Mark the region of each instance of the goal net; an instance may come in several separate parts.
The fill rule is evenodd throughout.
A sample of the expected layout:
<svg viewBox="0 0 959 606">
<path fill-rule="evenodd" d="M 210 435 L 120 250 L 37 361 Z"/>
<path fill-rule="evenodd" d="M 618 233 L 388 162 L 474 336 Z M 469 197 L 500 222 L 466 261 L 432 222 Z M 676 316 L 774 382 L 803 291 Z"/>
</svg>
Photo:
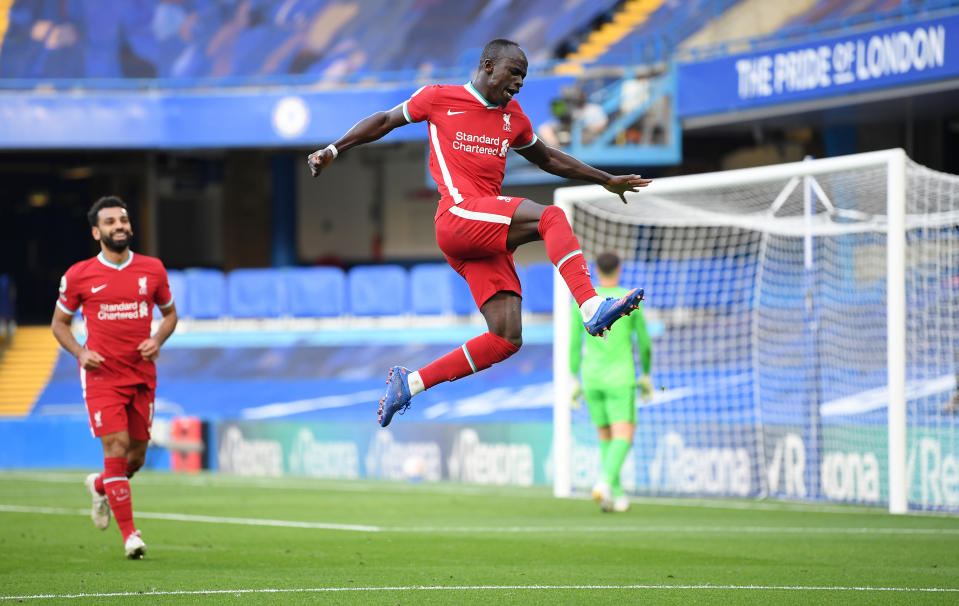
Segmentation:
<svg viewBox="0 0 959 606">
<path fill-rule="evenodd" d="M 952 411 L 959 357 L 959 177 L 930 170 L 909 160 L 900 149 L 837 158 L 657 180 L 626 204 L 596 185 L 557 189 L 556 201 L 567 213 L 589 261 L 605 250 L 617 253 L 623 261 L 622 286 L 646 288 L 644 310 L 652 335 L 653 398 L 639 403 L 635 441 L 621 481 L 633 495 L 761 497 L 884 505 L 897 514 L 911 509 L 959 511 L 959 410 Z M 570 298 L 561 279 L 556 281 L 554 316 L 555 327 L 554 484 L 558 497 L 589 490 L 600 474 L 598 441 L 586 410 L 571 407 L 568 358 Z"/>
</svg>

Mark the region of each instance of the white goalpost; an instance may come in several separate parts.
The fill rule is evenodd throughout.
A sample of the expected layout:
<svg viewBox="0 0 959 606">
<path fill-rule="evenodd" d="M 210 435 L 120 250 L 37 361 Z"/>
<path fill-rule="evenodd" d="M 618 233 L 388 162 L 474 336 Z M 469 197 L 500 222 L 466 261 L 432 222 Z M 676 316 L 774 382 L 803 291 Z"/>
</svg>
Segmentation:
<svg viewBox="0 0 959 606">
<path fill-rule="evenodd" d="M 566 212 L 589 261 L 608 249 L 623 258 L 622 285 L 646 288 L 644 311 L 653 336 L 654 397 L 639 404 L 635 444 L 623 472 L 623 486 L 632 495 L 760 497 L 886 505 L 891 513 L 924 510 L 959 512 L 959 414 L 946 405 L 955 391 L 959 351 L 959 176 L 936 172 L 912 162 L 901 148 L 834 158 L 656 180 L 642 192 L 628 195 L 628 206 L 597 185 L 557 189 L 554 202 Z M 561 497 L 589 490 L 599 471 L 598 444 L 586 410 L 572 408 L 569 366 L 570 295 L 557 276 L 554 293 L 554 494 Z"/>
</svg>

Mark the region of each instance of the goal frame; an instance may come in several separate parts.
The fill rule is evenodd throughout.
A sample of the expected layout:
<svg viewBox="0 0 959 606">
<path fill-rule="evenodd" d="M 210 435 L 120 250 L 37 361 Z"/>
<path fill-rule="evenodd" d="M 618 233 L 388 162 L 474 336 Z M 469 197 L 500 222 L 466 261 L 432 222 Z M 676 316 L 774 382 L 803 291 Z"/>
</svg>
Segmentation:
<svg viewBox="0 0 959 606">
<path fill-rule="evenodd" d="M 640 192 L 626 194 L 632 204 L 642 203 L 643 192 L 667 194 L 738 185 L 747 185 L 794 179 L 801 179 L 844 170 L 884 167 L 886 176 L 886 236 L 887 240 L 886 281 L 888 404 L 888 468 L 889 512 L 893 514 L 908 513 L 907 501 L 906 400 L 905 396 L 906 370 L 905 248 L 906 242 L 906 152 L 900 148 L 844 156 L 759 167 L 657 179 Z M 556 497 L 572 496 L 572 422 L 570 406 L 572 387 L 568 361 L 570 342 L 569 330 L 571 309 L 568 290 L 558 271 L 554 278 L 553 307 L 554 338 L 553 347 L 554 403 L 553 408 L 553 492 Z M 575 200 L 594 199 L 610 194 L 598 184 L 557 188 L 553 202 L 569 216 Z"/>
</svg>

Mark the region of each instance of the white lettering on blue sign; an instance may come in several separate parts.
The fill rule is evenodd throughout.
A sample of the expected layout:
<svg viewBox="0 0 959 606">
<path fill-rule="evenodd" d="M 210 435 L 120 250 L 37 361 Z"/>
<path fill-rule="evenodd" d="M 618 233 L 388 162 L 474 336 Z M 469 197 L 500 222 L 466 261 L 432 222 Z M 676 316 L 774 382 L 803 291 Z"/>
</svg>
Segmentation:
<svg viewBox="0 0 959 606">
<path fill-rule="evenodd" d="M 744 99 L 768 96 L 772 94 L 771 80 L 772 59 L 766 55 L 753 59 L 741 59 L 736 62 L 736 68 L 739 75 L 739 98 Z"/>
<path fill-rule="evenodd" d="M 944 64 L 945 48 L 945 29 L 941 26 L 926 29 L 918 28 L 911 34 L 903 31 L 883 36 L 873 36 L 867 41 L 857 40 L 857 50 L 856 77 L 860 80 L 907 73 L 912 70 L 920 71 L 934 67 L 939 67 Z"/>
<path fill-rule="evenodd" d="M 823 45 L 767 55 L 738 59 L 735 64 L 738 78 L 738 97 L 743 100 L 846 85 L 854 82 L 881 78 L 941 67 L 945 64 L 946 34 L 944 26 L 938 25 L 911 30 L 903 30 L 862 39 L 841 41 L 832 46 Z"/>
</svg>

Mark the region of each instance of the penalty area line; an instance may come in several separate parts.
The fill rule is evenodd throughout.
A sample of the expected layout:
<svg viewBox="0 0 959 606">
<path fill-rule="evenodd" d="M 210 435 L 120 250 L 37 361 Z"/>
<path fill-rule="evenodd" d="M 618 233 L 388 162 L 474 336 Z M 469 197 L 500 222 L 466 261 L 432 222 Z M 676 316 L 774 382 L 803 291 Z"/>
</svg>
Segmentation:
<svg viewBox="0 0 959 606">
<path fill-rule="evenodd" d="M 676 590 L 735 591 L 880 592 L 959 592 L 959 588 L 932 588 L 845 586 L 711 585 L 698 585 L 501 585 L 445 586 L 408 586 L 352 587 L 288 588 L 186 590 L 128 592 L 24 595 L 0 596 L 0 600 L 80 599 L 85 598 L 173 596 L 191 595 L 309 593 L 361 592 L 429 591 L 514 591 L 521 590 L 540 591 L 563 590 L 639 590 L 662 591 Z"/>
</svg>

